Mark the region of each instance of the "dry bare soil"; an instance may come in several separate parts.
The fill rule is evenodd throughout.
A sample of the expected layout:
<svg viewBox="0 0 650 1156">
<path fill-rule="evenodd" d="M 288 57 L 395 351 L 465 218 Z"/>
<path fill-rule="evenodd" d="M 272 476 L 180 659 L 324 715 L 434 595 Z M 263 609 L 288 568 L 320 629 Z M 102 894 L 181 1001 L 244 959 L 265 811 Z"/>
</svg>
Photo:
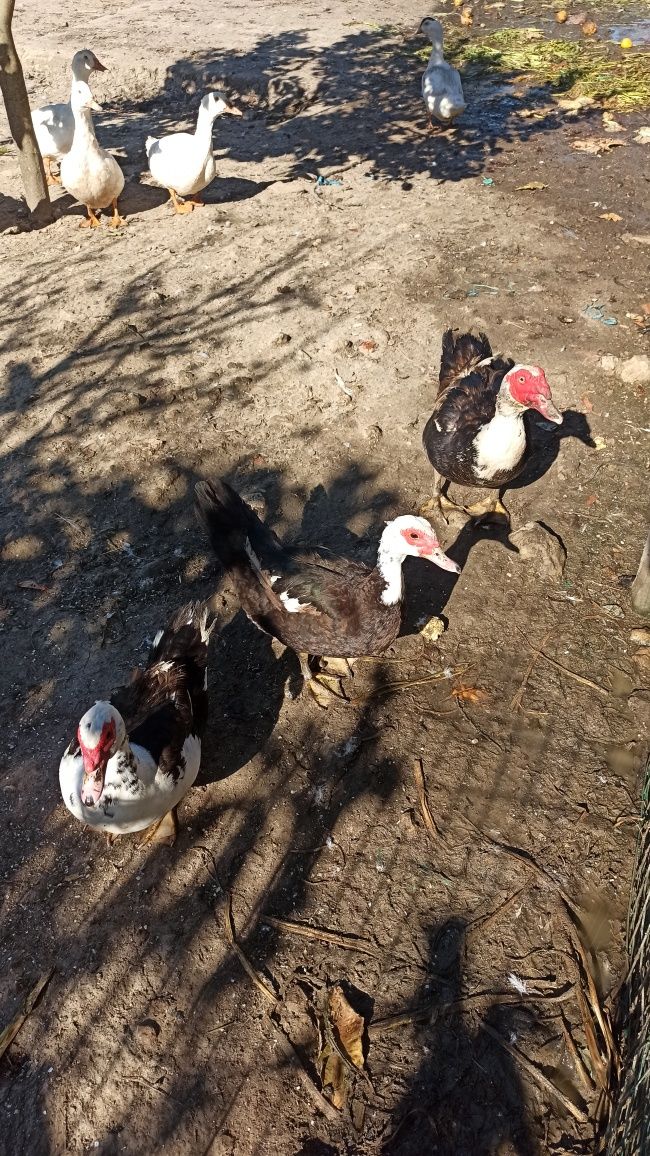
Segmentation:
<svg viewBox="0 0 650 1156">
<path fill-rule="evenodd" d="M 66 94 L 71 52 L 90 46 L 110 69 L 96 79 L 99 137 L 119 155 L 127 175 L 126 230 L 79 231 L 80 208 L 59 194 L 57 223 L 39 232 L 23 232 L 14 148 L 0 155 L 0 355 L 3 464 L 0 595 L 2 725 L 0 1026 L 9 1022 L 40 975 L 55 970 L 40 1001 L 0 1063 L 0 1149 L 12 1156 L 87 1152 L 227 1156 L 331 1156 L 335 1153 L 464 1156 L 592 1152 L 596 1093 L 580 1080 L 566 1032 L 590 1064 L 579 1001 L 574 938 L 557 886 L 581 909 L 581 937 L 605 999 L 620 983 L 650 674 L 628 639 L 634 624 L 627 587 L 647 531 L 649 386 L 624 382 L 602 357 L 630 358 L 647 348 L 648 256 L 648 145 L 633 140 L 648 113 L 619 114 L 625 144 L 598 157 L 571 149 L 577 139 L 606 135 L 599 106 L 574 117 L 517 77 L 467 79 L 468 111 L 452 137 L 426 136 L 410 34 L 424 14 L 414 5 L 272 3 L 61 5 L 19 5 L 14 26 L 33 102 Z M 463 571 L 457 580 L 423 564 L 408 565 L 405 633 L 382 661 L 357 663 L 348 701 L 323 712 L 309 697 L 288 698 L 298 666 L 245 621 L 212 559 L 191 511 L 194 482 L 217 472 L 262 501 L 277 532 L 372 558 L 384 519 L 422 506 L 432 479 L 419 439 L 433 399 L 443 328 L 484 328 L 498 350 L 544 366 L 566 423 L 556 432 L 536 425 L 537 454 L 527 482 L 506 495 L 514 528 L 539 521 L 563 541 L 568 557 L 561 580 L 509 549 L 506 535 L 457 523 L 438 529 Z M 57 763 L 85 708 L 145 657 L 148 642 L 176 605 L 209 596 L 223 623 L 210 655 L 211 716 L 200 782 L 183 804 L 177 845 L 153 850 L 125 837 L 109 849 L 70 817 L 59 798 Z M 178 219 L 145 176 L 144 137 L 192 121 L 201 92 L 224 86 L 247 114 L 215 125 L 220 174 L 203 209 Z M 321 1111 L 315 1018 L 327 986 L 340 982 L 367 1022 L 366 1079 L 357 1078 L 345 1111 Z M 476 6 L 475 24 L 525 19 L 551 31 L 550 8 Z M 364 939 L 346 948 L 270 926 L 267 916 Z M 278 1001 L 274 1006 L 244 971 L 224 931 L 228 894 L 241 951 Z M 425 827 L 413 762 L 421 759 L 435 829 Z M 518 1060 L 525 1055 L 577 1109 L 577 1117 Z M 417 632 L 436 613 L 448 628 L 435 645 Z M 518 847 L 547 872 L 546 878 L 503 848 Z M 587 305 L 599 305 L 617 326 L 584 316 Z M 396 1026 L 377 1021 L 419 1008 Z"/>
</svg>

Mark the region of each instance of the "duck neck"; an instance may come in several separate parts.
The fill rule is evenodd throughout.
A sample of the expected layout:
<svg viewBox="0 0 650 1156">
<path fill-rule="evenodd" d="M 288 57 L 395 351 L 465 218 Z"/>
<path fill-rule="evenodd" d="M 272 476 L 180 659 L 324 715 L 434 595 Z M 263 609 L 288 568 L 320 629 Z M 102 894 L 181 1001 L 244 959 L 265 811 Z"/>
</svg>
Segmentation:
<svg viewBox="0 0 650 1156">
<path fill-rule="evenodd" d="M 78 147 L 86 148 L 89 143 L 96 143 L 96 138 L 91 110 L 87 108 L 73 110 L 75 126 L 73 142 L 73 148 Z"/>
<path fill-rule="evenodd" d="M 435 39 L 431 41 L 432 50 L 429 62 L 430 65 L 444 63 L 444 57 L 442 40 Z"/>
<path fill-rule="evenodd" d="M 203 108 L 200 108 L 195 132 L 195 138 L 207 146 L 211 145 L 212 137 L 213 119 L 209 112 Z"/>
<path fill-rule="evenodd" d="M 522 421 L 524 410 L 520 404 L 512 398 L 510 392 L 502 387 L 497 394 L 495 415 L 515 421 Z"/>
<path fill-rule="evenodd" d="M 381 594 L 381 600 L 384 605 L 391 606 L 401 601 L 403 589 L 402 566 L 403 556 L 395 554 L 394 550 L 382 541 L 379 546 L 377 568 L 384 584 L 384 588 Z"/>
</svg>

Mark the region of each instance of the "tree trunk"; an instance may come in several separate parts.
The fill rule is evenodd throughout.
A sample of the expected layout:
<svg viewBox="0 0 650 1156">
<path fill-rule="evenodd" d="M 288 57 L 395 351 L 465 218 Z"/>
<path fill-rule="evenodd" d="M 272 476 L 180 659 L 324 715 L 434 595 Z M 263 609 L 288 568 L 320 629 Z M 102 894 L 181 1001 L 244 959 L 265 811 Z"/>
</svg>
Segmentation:
<svg viewBox="0 0 650 1156">
<path fill-rule="evenodd" d="M 637 574 L 631 588 L 632 605 L 637 614 L 650 617 L 650 533 L 649 531 Z"/>
<path fill-rule="evenodd" d="M 26 201 L 33 219 L 36 223 L 45 224 L 53 219 L 52 211 L 41 154 L 38 148 L 32 123 L 28 97 L 21 65 L 15 49 L 11 28 L 15 0 L 0 0 L 0 87 L 4 101 L 11 134 L 19 152 L 19 160 Z"/>
</svg>

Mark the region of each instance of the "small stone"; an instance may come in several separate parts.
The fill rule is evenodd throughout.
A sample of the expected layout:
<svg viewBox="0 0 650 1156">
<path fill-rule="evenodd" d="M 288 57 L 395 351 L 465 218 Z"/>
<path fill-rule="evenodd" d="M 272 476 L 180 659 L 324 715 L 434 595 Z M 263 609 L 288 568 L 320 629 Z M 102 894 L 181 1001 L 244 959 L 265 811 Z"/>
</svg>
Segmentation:
<svg viewBox="0 0 650 1156">
<path fill-rule="evenodd" d="M 650 628 L 644 627 L 632 630 L 630 634 L 630 641 L 634 644 L 640 647 L 650 647 Z"/>
<path fill-rule="evenodd" d="M 292 339 L 291 335 L 283 332 L 280 332 L 276 337 L 273 342 L 274 345 L 279 346 L 286 345 L 290 343 Z"/>
<path fill-rule="evenodd" d="M 551 582 L 559 582 L 562 577 L 566 560 L 566 551 L 560 539 L 537 522 L 530 522 L 510 534 L 510 541 L 517 547 L 519 559 L 531 563 L 539 577 Z"/>
<path fill-rule="evenodd" d="M 427 642 L 432 643 L 436 641 L 444 632 L 445 628 L 443 620 L 439 617 L 433 615 L 426 623 L 420 632 L 420 636 Z"/>
<path fill-rule="evenodd" d="M 624 383 L 631 384 L 644 384 L 650 382 L 650 356 L 643 354 L 639 354 L 631 357 L 621 363 L 618 371 L 621 379 Z"/>
<path fill-rule="evenodd" d="M 604 371 L 608 373 L 612 373 L 616 371 L 620 359 L 613 355 L 606 355 L 601 358 L 600 364 Z"/>
<path fill-rule="evenodd" d="M 154 1019 L 147 1019 L 136 1025 L 133 1031 L 133 1036 L 136 1043 L 146 1050 L 152 1050 L 157 1046 L 157 1042 L 161 1029 L 159 1024 Z"/>
</svg>

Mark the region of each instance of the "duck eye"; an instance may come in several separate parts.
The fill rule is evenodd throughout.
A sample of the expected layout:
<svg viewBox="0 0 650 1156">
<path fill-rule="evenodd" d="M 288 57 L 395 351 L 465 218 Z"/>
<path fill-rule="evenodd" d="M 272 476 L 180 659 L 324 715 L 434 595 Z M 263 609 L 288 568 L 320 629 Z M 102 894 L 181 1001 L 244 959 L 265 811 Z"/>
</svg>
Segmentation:
<svg viewBox="0 0 650 1156">
<path fill-rule="evenodd" d="M 520 375 L 518 379 L 519 383 L 523 384 L 525 381 L 526 380 L 524 375 Z"/>
</svg>

